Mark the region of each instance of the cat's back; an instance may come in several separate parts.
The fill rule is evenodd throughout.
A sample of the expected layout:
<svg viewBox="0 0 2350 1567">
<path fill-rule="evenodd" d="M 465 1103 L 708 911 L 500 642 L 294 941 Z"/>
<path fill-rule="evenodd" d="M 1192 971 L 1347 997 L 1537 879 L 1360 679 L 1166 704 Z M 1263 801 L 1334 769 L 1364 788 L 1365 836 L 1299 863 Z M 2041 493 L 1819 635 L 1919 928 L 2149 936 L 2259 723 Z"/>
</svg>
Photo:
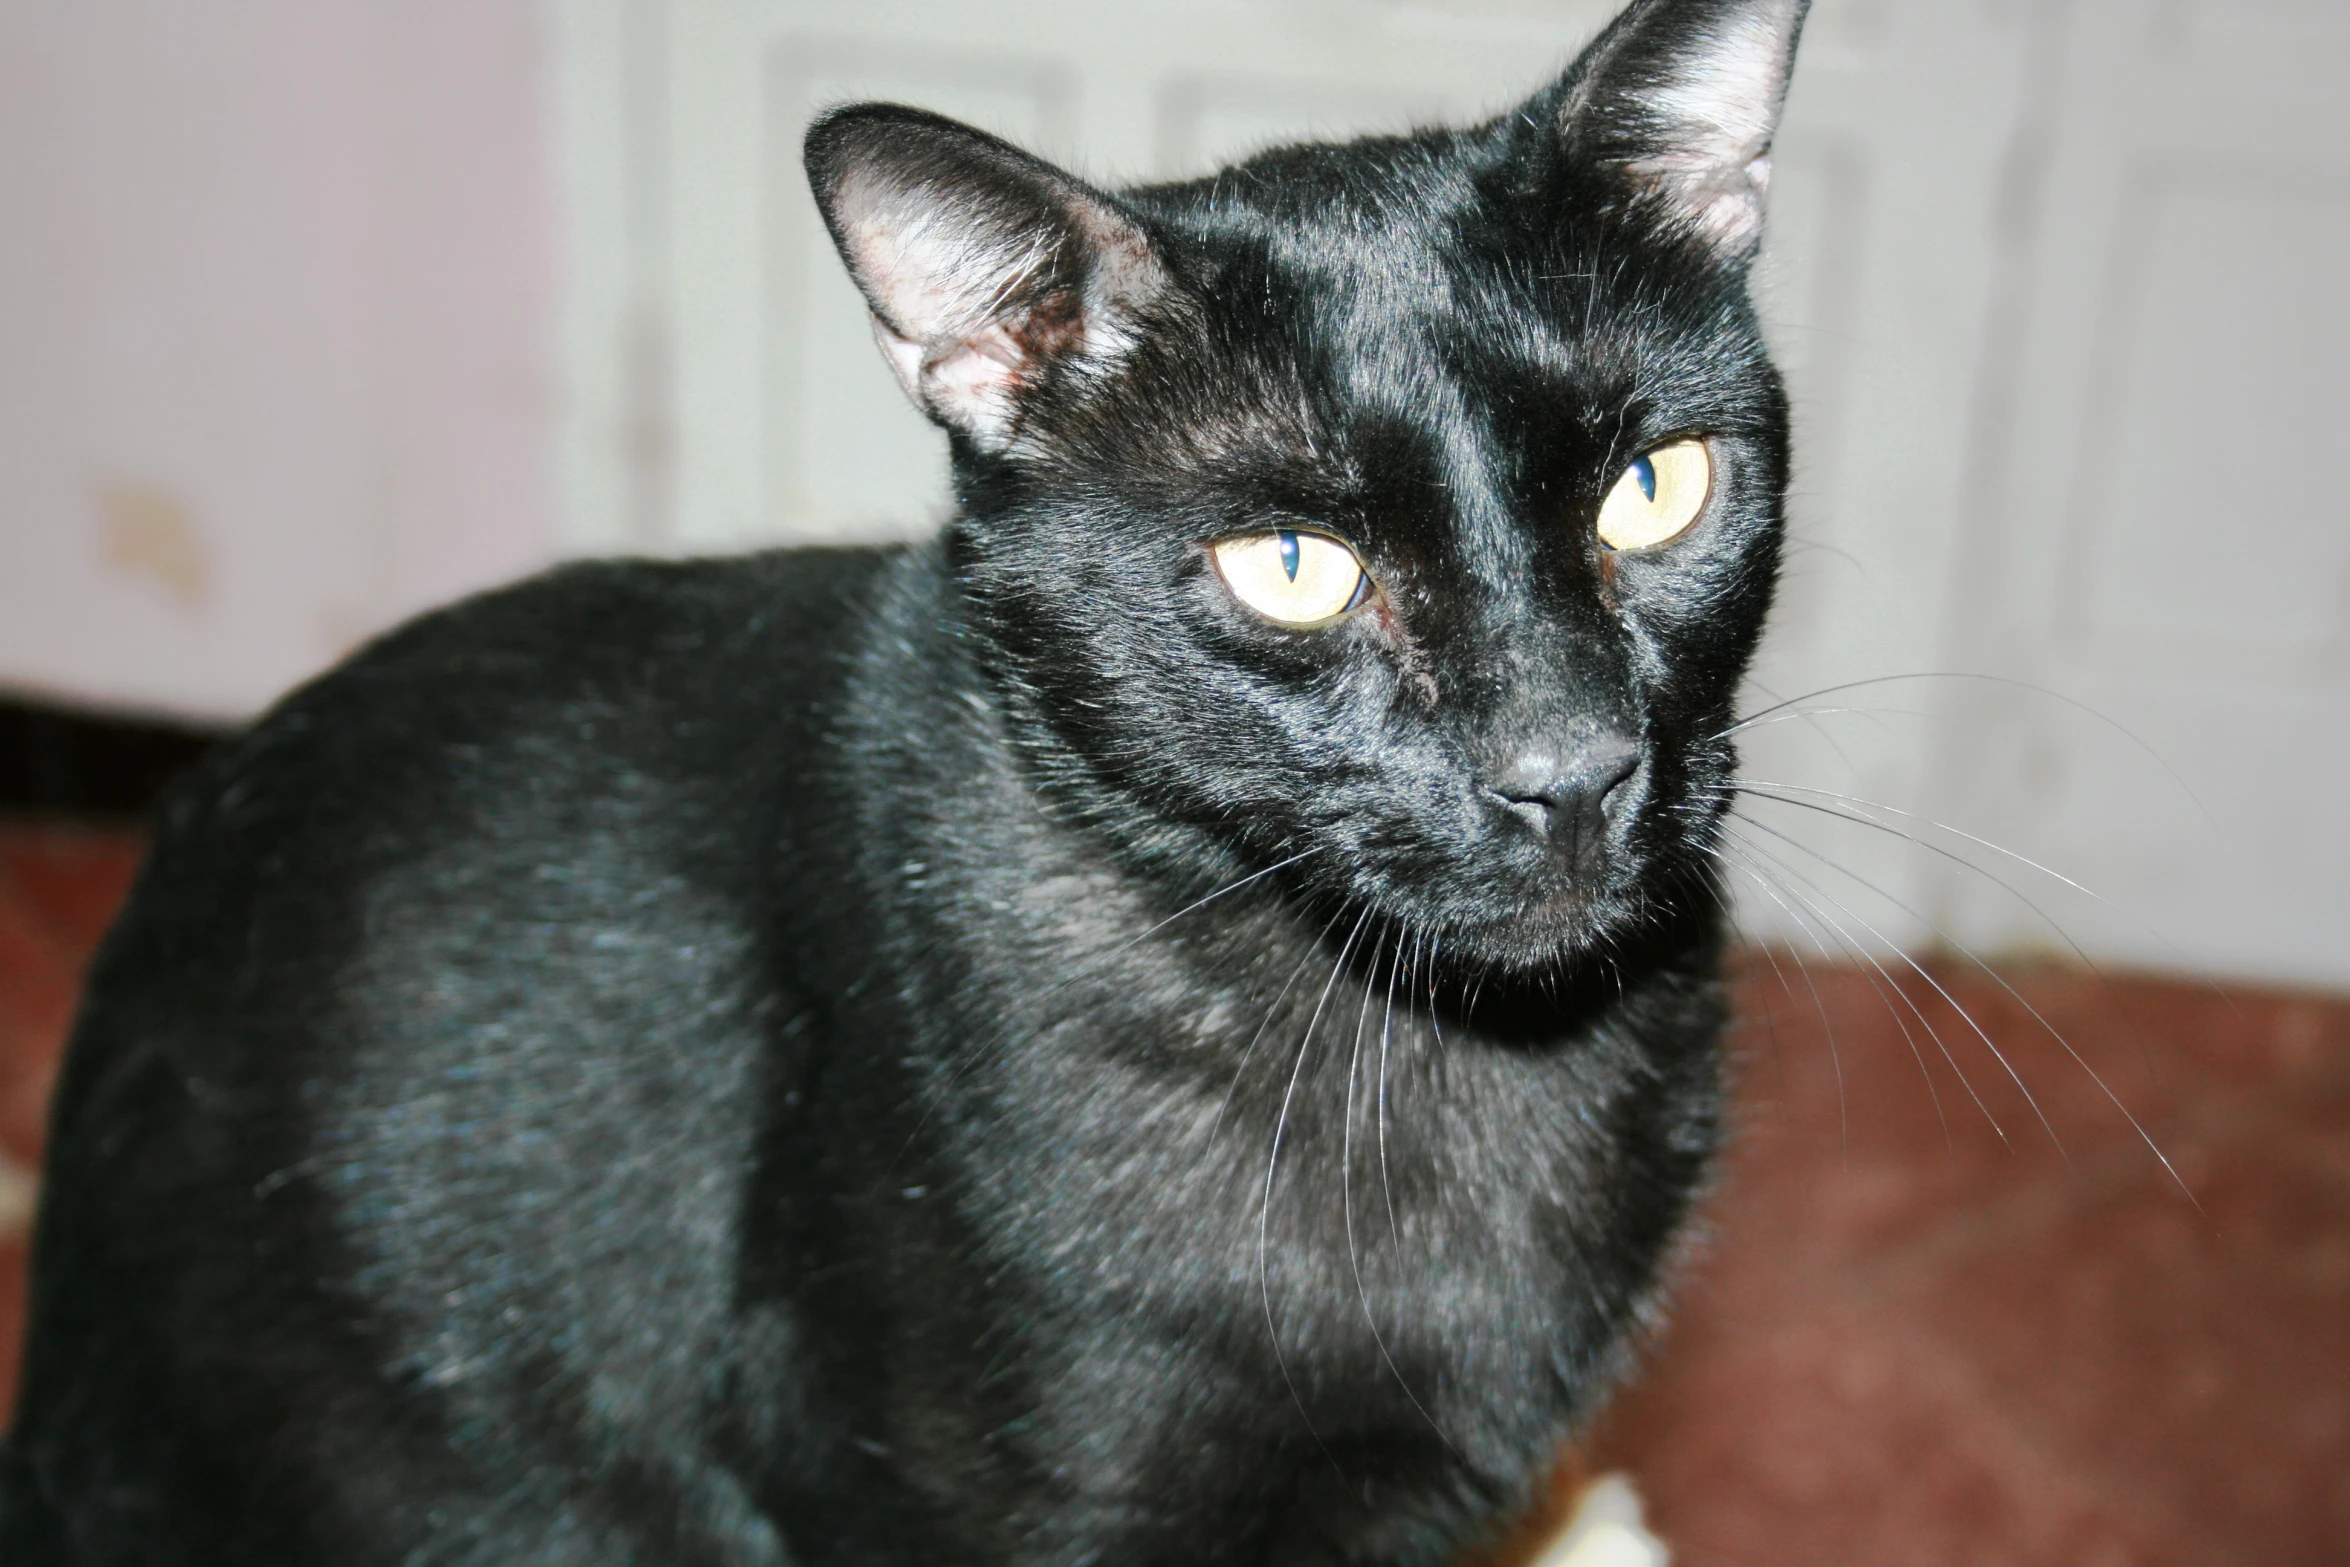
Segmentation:
<svg viewBox="0 0 2350 1567">
<path fill-rule="evenodd" d="M 905 552 L 829 551 L 715 562 L 576 566 L 412 623 L 293 697 L 183 787 L 95 971 L 56 1103 L 26 1391 L 0 1491 L 0 1555 L 28 1561 L 113 1560 L 100 1538 L 68 1550 L 65 1534 L 145 1538 L 140 1519 L 218 1516 L 225 1534 L 187 1560 L 259 1559 L 346 1546 L 338 1560 L 397 1559 L 389 1539 L 335 1541 L 333 1518 L 400 1515 L 396 1501 L 308 1493 L 417 1483 L 387 1451 L 330 1482 L 320 1462 L 353 1433 L 406 1428 L 427 1465 L 466 1429 L 526 1471 L 539 1438 L 513 1424 L 534 1406 L 562 1428 L 572 1465 L 641 1461 L 645 1433 L 695 1405 L 730 1293 L 739 1178 L 797 1001 L 790 955 L 841 789 L 832 728 L 875 602 L 920 568 Z M 79 1522 L 46 1515 L 32 1492 L 107 1500 Z"/>
<path fill-rule="evenodd" d="M 101 953 L 91 986 L 92 1018 L 168 988 L 183 1004 L 241 986 L 267 946 L 270 962 L 304 969 L 397 962 L 414 943 L 445 944 L 470 921 L 573 920 L 598 907 L 617 920 L 686 885 L 749 896 L 805 840 L 835 771 L 825 754 L 875 601 L 910 562 L 901 551 L 784 551 L 732 560 L 583 563 L 435 612 L 391 633 L 288 699 L 176 791 L 124 916 Z M 282 993 L 287 969 L 274 969 L 270 993 Z"/>
</svg>

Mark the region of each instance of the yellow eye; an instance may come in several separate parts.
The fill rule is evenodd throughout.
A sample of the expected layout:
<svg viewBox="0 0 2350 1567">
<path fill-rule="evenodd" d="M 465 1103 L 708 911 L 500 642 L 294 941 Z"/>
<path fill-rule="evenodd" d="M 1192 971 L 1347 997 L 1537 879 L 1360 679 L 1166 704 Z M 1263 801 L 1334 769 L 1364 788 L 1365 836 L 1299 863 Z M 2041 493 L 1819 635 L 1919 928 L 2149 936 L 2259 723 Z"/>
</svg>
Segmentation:
<svg viewBox="0 0 2350 1567">
<path fill-rule="evenodd" d="M 1359 560 L 1347 546 L 1323 534 L 1285 529 L 1221 539 L 1211 547 L 1215 562 L 1228 588 L 1241 603 L 1280 626 L 1305 630 L 1331 622 L 1369 597 L 1372 585 Z"/>
<path fill-rule="evenodd" d="M 1612 550 L 1639 550 L 1663 544 L 1681 535 L 1702 513 L 1710 494 L 1712 478 L 1710 456 L 1703 440 L 1687 439 L 1662 444 L 1637 458 L 1616 483 L 1604 501 L 1596 525 L 1601 544 Z"/>
</svg>

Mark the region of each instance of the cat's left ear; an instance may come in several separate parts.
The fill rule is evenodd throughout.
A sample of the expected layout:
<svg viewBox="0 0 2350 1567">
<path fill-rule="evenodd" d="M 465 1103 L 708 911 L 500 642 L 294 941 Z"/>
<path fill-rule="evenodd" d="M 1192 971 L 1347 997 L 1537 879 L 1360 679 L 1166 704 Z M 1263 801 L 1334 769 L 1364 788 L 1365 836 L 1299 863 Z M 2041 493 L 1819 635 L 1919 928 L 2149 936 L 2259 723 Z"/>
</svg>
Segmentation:
<svg viewBox="0 0 2350 1567">
<path fill-rule="evenodd" d="M 1054 368 L 1105 369 L 1131 347 L 1141 312 L 1167 287 L 1167 274 L 1141 228 L 1113 202 L 1059 170 L 982 131 L 925 111 L 887 104 L 858 104 L 826 113 L 808 131 L 804 154 L 811 185 L 836 245 L 873 311 L 876 339 L 908 395 L 933 419 L 993 450 L 1006 445 L 1017 423 L 1020 397 Z"/>
<path fill-rule="evenodd" d="M 1808 0 L 1635 0 L 1584 53 L 1559 87 L 1557 124 L 1571 158 L 1601 168 L 1631 186 L 1636 194 L 1661 201 L 1722 257 L 1738 264 L 1750 259 L 1760 238 L 1771 171 L 1771 151 Z"/>
</svg>

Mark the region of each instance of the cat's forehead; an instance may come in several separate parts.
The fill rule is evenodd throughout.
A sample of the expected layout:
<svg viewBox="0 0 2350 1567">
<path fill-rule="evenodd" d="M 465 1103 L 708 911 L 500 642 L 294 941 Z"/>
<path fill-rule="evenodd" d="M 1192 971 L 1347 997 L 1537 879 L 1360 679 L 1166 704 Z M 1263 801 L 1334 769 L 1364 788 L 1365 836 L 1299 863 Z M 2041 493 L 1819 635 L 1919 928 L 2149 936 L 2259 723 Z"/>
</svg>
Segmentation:
<svg viewBox="0 0 2350 1567">
<path fill-rule="evenodd" d="M 1763 421 L 1772 383 L 1737 280 L 1675 252 L 1672 241 L 1619 212 L 1544 204 L 1578 197 L 1571 179 L 1543 189 L 1472 137 L 1443 135 L 1283 150 L 1190 185 L 1129 193 L 1179 264 L 1210 326 L 1206 358 L 1184 349 L 1166 359 L 1182 392 L 1145 421 L 1161 435 L 1120 453 L 1140 469 L 1172 464 L 1177 493 L 1214 498 L 1215 523 L 1279 514 L 1328 527 L 1384 561 L 1413 561 L 1415 580 L 1477 588 L 1460 602 L 1522 622 L 1546 536 L 1528 521 L 1590 503 L 1646 444 L 1691 430 L 1720 433 Z"/>
<path fill-rule="evenodd" d="M 1368 445 L 1386 461 L 1452 487 L 1474 487 L 1530 436 L 1553 444 L 1574 425 L 1614 443 L 1641 436 L 1646 419 L 1716 421 L 1740 398 L 1745 365 L 1768 377 L 1740 290 L 1725 290 L 1719 271 L 1677 263 L 1670 244 L 1617 213 L 1572 210 L 1573 191 L 1548 196 L 1492 175 L 1506 161 L 1474 137 L 1434 132 L 1427 136 L 1283 149 L 1189 185 L 1132 193 L 1177 249 L 1186 252 L 1202 304 L 1225 328 L 1215 334 L 1230 353 L 1253 362 L 1247 382 L 1290 407 L 1311 409 L 1324 458 Z M 1293 419 L 1257 423 L 1256 429 L 1306 438 Z"/>
<path fill-rule="evenodd" d="M 1197 179 L 1138 187 L 1128 195 L 1163 211 L 1190 210 L 1204 223 L 1255 217 L 1296 223 L 1321 217 L 1342 221 L 1415 202 L 1437 203 L 1462 194 L 1475 167 L 1493 162 L 1494 153 L 1478 133 L 1435 127 L 1406 135 L 1369 135 L 1346 140 L 1298 143 L 1267 149 Z"/>
<path fill-rule="evenodd" d="M 1708 261 L 1692 266 L 1688 246 L 1621 204 L 1596 200 L 1589 184 L 1528 177 L 1527 157 L 1502 130 L 1491 127 L 1277 149 L 1192 183 L 1130 193 L 1178 248 L 1189 251 L 1211 307 L 1233 307 L 1254 322 L 1253 340 L 1269 347 L 1312 345 L 1321 370 L 1342 384 L 1415 396 L 1464 379 L 1565 378 L 1603 404 L 1631 395 L 1636 384 L 1719 383 L 1719 339 L 1743 330 L 1744 289 Z"/>
<path fill-rule="evenodd" d="M 1395 312 L 1442 301 L 1445 255 L 1481 204 L 1475 175 L 1480 163 L 1474 142 L 1454 132 L 1433 131 L 1410 137 L 1382 137 L 1275 149 L 1186 184 L 1144 188 L 1129 196 L 1214 266 L 1249 270 L 1251 261 L 1300 287 L 1301 302 L 1345 306 L 1367 291 Z"/>
</svg>

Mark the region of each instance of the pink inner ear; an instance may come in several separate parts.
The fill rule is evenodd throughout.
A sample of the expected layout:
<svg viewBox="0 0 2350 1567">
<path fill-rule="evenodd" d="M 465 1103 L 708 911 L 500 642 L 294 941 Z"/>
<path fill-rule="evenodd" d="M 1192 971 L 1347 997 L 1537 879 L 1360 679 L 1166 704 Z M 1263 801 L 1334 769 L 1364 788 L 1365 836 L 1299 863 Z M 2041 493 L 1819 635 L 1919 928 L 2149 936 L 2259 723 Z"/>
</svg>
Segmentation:
<svg viewBox="0 0 2350 1567">
<path fill-rule="evenodd" d="M 943 193 L 853 175 L 837 192 L 836 208 L 857 277 L 879 312 L 900 335 L 922 342 L 971 333 L 990 320 L 1052 253 L 1048 236 L 1011 233 L 984 212 L 959 211 Z"/>
<path fill-rule="evenodd" d="M 882 178 L 850 176 L 836 193 L 835 209 L 855 274 L 875 308 L 875 339 L 908 396 L 935 416 L 993 442 L 1009 432 L 1015 384 L 1037 349 L 1017 317 L 1035 306 L 1022 297 L 1039 268 L 1051 262 L 1057 239 L 1044 231 L 1023 234 L 984 210 L 975 211 L 923 186 L 901 186 Z"/>
<path fill-rule="evenodd" d="M 1132 311 L 1165 281 L 1148 241 L 1120 212 L 1074 185 L 1060 186 L 1039 175 L 1031 189 L 938 183 L 925 175 L 869 167 L 850 170 L 833 189 L 829 206 L 844 253 L 873 310 L 877 343 L 908 396 L 934 417 L 992 445 L 1009 440 L 1020 395 L 1046 362 L 1081 357 L 1104 363 L 1129 349 Z"/>
<path fill-rule="evenodd" d="M 1008 433 L 1012 415 L 1012 398 L 1024 360 L 1016 341 L 998 325 L 989 323 L 972 336 L 929 345 L 902 336 L 877 314 L 871 319 L 876 340 L 905 393 L 917 404 L 989 441 Z"/>
<path fill-rule="evenodd" d="M 1676 201 L 1710 243 L 1727 252 L 1743 251 L 1760 237 L 1771 170 L 1769 159 L 1803 7 L 1797 0 L 1772 0 L 1691 43 L 1663 80 L 1638 91 L 1640 103 L 1665 127 L 1660 148 L 1629 165 L 1631 172 Z"/>
<path fill-rule="evenodd" d="M 1742 163 L 1723 164 L 1694 157 L 1657 158 L 1632 164 L 1632 172 L 1665 191 L 1690 216 L 1698 232 L 1721 251 L 1740 251 L 1758 239 L 1763 225 L 1772 160 L 1764 153 Z"/>
</svg>

